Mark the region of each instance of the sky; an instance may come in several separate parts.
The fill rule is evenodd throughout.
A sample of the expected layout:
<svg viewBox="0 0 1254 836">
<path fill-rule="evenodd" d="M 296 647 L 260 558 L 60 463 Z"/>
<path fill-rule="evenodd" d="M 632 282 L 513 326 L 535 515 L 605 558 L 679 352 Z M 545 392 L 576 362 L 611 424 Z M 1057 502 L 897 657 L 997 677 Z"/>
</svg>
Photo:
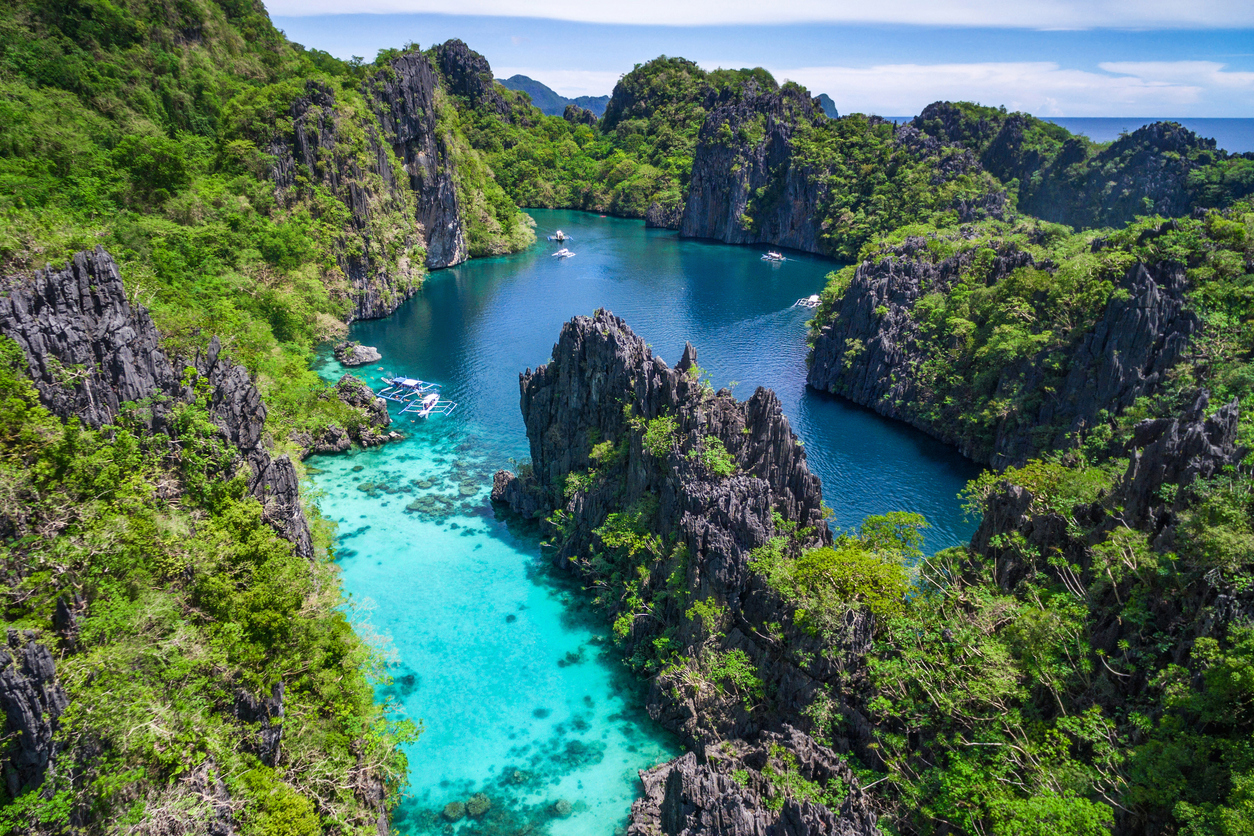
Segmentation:
<svg viewBox="0 0 1254 836">
<path fill-rule="evenodd" d="M 445 0 L 271 0 L 266 4 L 277 26 L 295 41 L 339 56 L 373 58 L 379 49 L 417 43 L 424 48 L 456 36 L 487 57 L 497 78 L 525 74 L 568 96 L 609 94 L 619 77 L 637 64 L 663 54 L 688 58 L 706 68 L 763 66 L 780 80 L 796 80 L 815 94 L 828 93 L 840 111 L 908 117 L 935 100 L 968 100 L 1049 117 L 1254 117 L 1254 2 L 1229 0 L 854 0 L 641 0 L 613 3 L 560 0 L 460 0 L 456 16 L 435 10 L 450 8 Z"/>
</svg>

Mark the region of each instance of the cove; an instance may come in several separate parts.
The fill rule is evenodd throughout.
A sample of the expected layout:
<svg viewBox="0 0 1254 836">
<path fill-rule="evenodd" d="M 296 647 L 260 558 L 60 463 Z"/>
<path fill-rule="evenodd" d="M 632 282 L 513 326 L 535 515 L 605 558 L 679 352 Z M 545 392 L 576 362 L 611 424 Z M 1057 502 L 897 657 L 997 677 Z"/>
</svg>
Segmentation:
<svg viewBox="0 0 1254 836">
<path fill-rule="evenodd" d="M 459 407 L 451 416 L 427 420 L 393 417 L 407 440 L 373 450 L 311 459 L 319 507 L 337 525 L 344 586 L 355 602 L 359 626 L 391 645 L 393 683 L 378 695 L 395 701 L 426 730 L 409 750 L 411 793 L 393 816 L 399 832 L 516 833 L 531 830 L 562 836 L 606 835 L 623 825 L 638 786 L 636 772 L 677 755 L 680 749 L 643 712 L 641 684 L 620 665 L 606 627 L 574 581 L 547 568 L 534 528 L 497 519 L 488 498 L 493 472 L 529 456 L 518 403 L 518 372 L 546 362 L 564 321 L 603 306 L 620 316 L 672 364 L 690 340 L 715 387 L 730 386 L 743 399 L 759 385 L 775 389 L 840 526 L 856 526 L 866 515 L 894 510 L 918 511 L 928 519 L 927 545 L 932 550 L 966 541 L 974 524 L 962 517 L 956 493 L 979 470 L 956 452 L 903 425 L 805 386 L 805 309 L 792 307 L 794 300 L 820 291 L 835 262 L 793 252 L 783 265 L 760 261 L 760 250 L 686 239 L 630 221 L 574 212 L 533 210 L 540 237 L 560 227 L 571 236 L 572 259 L 551 258 L 558 246 L 542 240 L 522 254 L 472 262 L 430 275 L 421 291 L 389 318 L 355 324 L 350 337 L 380 349 L 382 363 L 352 371 L 376 387 L 385 370 L 436 382 Z M 444 805 L 482 792 L 492 805 L 481 818 L 448 825 L 439 814 Z M 346 370 L 327 358 L 319 371 L 333 380 Z"/>
</svg>

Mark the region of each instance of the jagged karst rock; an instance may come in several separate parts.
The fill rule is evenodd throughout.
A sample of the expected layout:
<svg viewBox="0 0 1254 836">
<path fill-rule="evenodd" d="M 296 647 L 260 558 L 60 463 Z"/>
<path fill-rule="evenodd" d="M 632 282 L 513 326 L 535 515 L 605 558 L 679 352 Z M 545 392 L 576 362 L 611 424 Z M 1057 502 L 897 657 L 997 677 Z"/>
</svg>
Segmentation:
<svg viewBox="0 0 1254 836">
<path fill-rule="evenodd" d="M 417 290 L 422 278 L 422 265 L 413 262 L 408 254 L 422 243 L 406 178 L 399 177 L 377 126 L 367 121 L 358 122 L 365 135 L 366 153 L 360 156 L 341 134 L 340 120 L 352 118 L 339 110 L 334 90 L 321 82 L 306 81 L 305 94 L 294 100 L 287 111 L 292 129 L 274 134 L 266 149 L 272 160 L 270 173 L 280 205 L 289 204 L 300 192 L 298 173 L 309 183 L 321 185 L 341 200 L 349 208 L 354 245 L 350 247 L 348 237 L 336 253 L 336 264 L 349 282 L 354 309 L 351 319 L 366 319 L 386 316 Z M 401 251 L 393 266 L 377 255 L 386 248 Z"/>
<path fill-rule="evenodd" d="M 1187 487 L 1200 478 L 1208 478 L 1240 463 L 1246 451 L 1236 445 L 1239 411 L 1239 402 L 1235 399 L 1208 416 L 1209 393 L 1204 390 L 1198 393 L 1191 408 L 1177 417 L 1142 421 L 1134 429 L 1131 456 L 1127 470 L 1116 492 L 1122 501 L 1124 518 L 1137 527 L 1148 528 L 1160 547 L 1170 547 L 1176 507 L 1183 498 L 1169 502 L 1163 499 L 1160 490 L 1164 485 Z"/>
<path fill-rule="evenodd" d="M 428 268 L 439 268 L 454 265 L 466 260 L 468 253 L 456 190 L 454 168 L 445 137 L 441 134 L 436 115 L 437 72 L 423 52 L 411 51 L 392 60 L 387 68 L 363 82 L 363 91 L 372 103 L 385 135 L 401 160 L 415 194 L 417 219 L 424 229 Z"/>
<path fill-rule="evenodd" d="M 715 836 L 754 836 L 761 834 L 868 836 L 879 833 L 874 812 L 851 769 L 840 756 L 790 726 L 784 725 L 782 733 L 763 732 L 755 742 L 734 741 L 706 747 L 700 754 L 690 753 L 641 774 L 644 793 L 633 805 L 628 836 Z M 768 806 L 768 782 L 760 772 L 769 762 L 771 745 L 783 746 L 796 757 L 799 777 L 834 791 L 847 790 L 839 809 L 832 809 L 807 801 L 785 800 L 779 810 Z"/>
<path fill-rule="evenodd" d="M 816 210 L 826 193 L 814 173 L 793 164 L 791 140 L 795 120 L 827 120 L 820 107 L 799 88 L 776 91 L 761 88 L 756 81 L 747 81 L 742 88 L 725 89 L 710 105 L 698 138 L 686 204 L 683 210 L 680 231 L 683 236 L 713 238 L 729 243 L 767 242 L 810 252 L 821 252 L 819 219 Z M 725 124 L 734 136 L 764 119 L 765 124 L 761 139 L 755 143 L 722 140 Z M 756 190 L 769 187 L 771 200 L 754 206 L 752 226 L 743 222 Z"/>
<path fill-rule="evenodd" d="M 381 361 L 382 357 L 376 348 L 369 346 L 365 346 L 355 342 L 345 342 L 336 345 L 334 349 L 334 355 L 337 361 L 346 366 L 353 367 Z"/>
<path fill-rule="evenodd" d="M 272 457 L 262 440 L 266 410 L 245 368 L 225 361 L 217 337 L 192 360 L 173 363 L 160 346 L 160 337 L 146 309 L 128 302 L 117 266 L 110 255 L 98 247 L 92 252 L 78 252 L 64 268 L 36 270 L 33 274 L 7 277 L 3 280 L 4 297 L 0 302 L 0 333 L 14 340 L 23 350 L 42 403 L 60 418 L 76 417 L 94 428 L 115 420 L 123 403 L 152 399 L 150 408 L 138 416 L 150 429 L 173 432 L 167 421 L 170 400 L 191 401 L 195 396 L 194 386 L 185 386 L 173 368 L 192 367 L 211 388 L 209 412 L 212 421 L 238 450 L 242 465 L 249 468 L 248 491 L 264 505 L 266 519 L 305 556 L 313 556 L 311 533 L 301 505 L 295 468 L 286 456 Z"/>
<path fill-rule="evenodd" d="M 572 103 L 565 106 L 562 116 L 564 120 L 576 125 L 583 125 L 594 126 L 597 122 L 597 115 L 590 110 Z"/>
<path fill-rule="evenodd" d="M 305 432 L 293 434 L 292 438 L 302 449 L 302 459 L 315 454 L 342 453 L 350 449 L 354 442 L 366 448 L 376 446 L 401 436 L 383 430 L 392 424 L 386 400 L 379 398 L 365 382 L 350 374 L 344 374 L 331 392 L 332 396 L 357 412 L 359 418 L 345 426 L 330 424 L 313 433 Z"/>
<path fill-rule="evenodd" d="M 916 303 L 927 293 L 949 289 L 971 265 L 975 253 L 970 250 L 935 263 L 917 256 L 928 245 L 924 238 L 911 238 L 890 254 L 859 265 L 848 288 L 815 341 L 807 383 L 813 387 L 842 395 L 883 415 L 907 422 L 958 448 L 977 461 L 1001 467 L 1019 464 L 1038 452 L 1064 445 L 1068 434 L 1096 424 L 1103 409 L 1115 415 L 1142 396 L 1154 393 L 1165 372 L 1179 359 L 1198 323 L 1195 315 L 1184 307 L 1184 267 L 1175 264 L 1133 265 L 1118 283 L 1123 293 L 1113 295 L 1097 324 L 1067 351 L 1064 377 L 1032 415 L 1014 415 L 1002 420 L 991 439 L 973 439 L 961 435 L 955 407 L 935 402 L 935 394 L 912 373 L 928 357 L 919 342 L 919 325 L 911 314 Z M 1008 391 L 1013 383 L 1034 390 L 1044 387 L 1044 351 L 1001 369 L 997 392 Z M 1004 247 L 991 262 L 987 281 L 999 280 L 1017 268 L 1036 265 L 1027 251 Z M 1051 436 L 1041 436 L 1046 427 L 1055 428 Z"/>
<path fill-rule="evenodd" d="M 550 363 L 520 376 L 521 405 L 532 453 L 532 472 L 520 477 L 501 471 L 494 482 L 493 498 L 530 517 L 562 508 L 567 536 L 552 556 L 556 565 L 588 572 L 581 560 L 608 513 L 645 497 L 657 497 L 651 531 L 686 551 L 685 577 L 693 596 L 721 603 L 730 613 L 730 624 L 718 643 L 718 652 L 741 651 L 758 669 L 773 700 L 750 715 L 741 696 L 711 688 L 697 688 L 673 675 L 653 683 L 647 702 L 650 714 L 697 750 L 730 738 L 777 742 L 801 755 L 814 745 L 804 733 L 778 738 L 762 737 L 785 722 L 801 729 L 814 727 L 804 712 L 820 691 L 859 676 L 860 658 L 870 646 L 871 622 L 866 614 L 850 612 L 840 648 L 819 653 L 819 639 L 796 627 L 791 609 L 747 567 L 750 551 L 776 535 L 774 513 L 811 529 L 810 543 L 831 542 L 822 513 L 820 482 L 806 467 L 804 454 L 773 393 L 762 388 L 742 403 L 725 390 L 714 393 L 696 377 L 696 350 L 688 344 L 675 368 L 667 367 L 619 318 L 600 310 L 592 318 L 576 317 L 564 326 Z M 676 627 L 678 640 L 691 648 L 706 639 L 699 624 L 687 620 L 674 602 L 658 603 L 651 619 L 638 621 L 630 630 L 627 644 L 650 642 L 667 624 Z M 615 464 L 600 463 L 605 481 L 566 496 L 566 476 L 589 468 L 592 445 L 605 442 L 619 444 L 623 452 Z M 676 430 L 671 452 L 659 457 L 644 448 L 638 422 L 673 417 Z M 736 464 L 736 473 L 719 478 L 690 453 L 711 438 L 718 438 Z M 766 830 L 718 829 L 718 815 L 678 823 L 672 803 L 668 833 L 752 833 Z M 853 822 L 842 812 L 799 808 L 783 815 L 798 828 L 817 823 Z M 664 797 L 638 805 L 632 821 L 637 833 L 657 832 Z M 841 705 L 852 731 L 842 745 L 864 749 L 870 739 L 866 721 L 850 706 Z M 674 567 L 663 560 L 651 568 L 648 584 L 662 584 Z M 646 779 L 647 788 L 683 780 L 683 768 L 665 774 L 678 777 Z M 767 624 L 781 624 L 788 641 L 770 639 Z M 759 823 L 784 821 L 758 804 Z M 849 834 L 874 832 L 850 823 Z M 717 788 L 732 781 L 723 775 Z"/>
<path fill-rule="evenodd" d="M 0 287 L 0 333 L 14 340 L 26 354 L 29 371 L 45 407 L 62 418 L 76 416 L 89 426 L 98 427 L 114 419 L 121 403 L 141 400 L 157 392 L 169 392 L 177 386 L 175 371 L 160 345 L 158 333 L 146 309 L 129 303 L 115 260 L 99 246 L 95 250 L 76 253 L 63 269 L 46 268 L 23 275 L 6 277 Z"/>
<path fill-rule="evenodd" d="M 277 760 L 279 748 L 282 739 L 284 711 L 283 702 L 285 687 L 281 681 L 273 685 L 270 697 L 258 696 L 242 688 L 236 692 L 234 711 L 236 717 L 243 722 L 259 724 L 256 739 L 255 749 L 260 760 L 268 766 L 274 766 Z"/>
<path fill-rule="evenodd" d="M 645 217 L 646 227 L 679 230 L 682 224 L 684 208 L 684 204 L 680 202 L 663 202 L 655 199 L 647 209 Z"/>
<path fill-rule="evenodd" d="M 7 644 L 0 652 L 0 707 L 5 717 L 5 739 L 2 768 L 10 797 L 40 786 L 54 762 L 57 749 L 53 738 L 58 728 L 60 717 L 69 704 L 66 694 L 57 680 L 54 660 L 47 647 L 38 641 L 35 632 L 9 629 L 7 633 Z"/>
<path fill-rule="evenodd" d="M 466 97 L 473 106 L 481 107 L 501 115 L 509 114 L 509 107 L 497 89 L 490 65 L 484 56 L 472 50 L 460 39 L 451 39 L 434 48 L 437 65 L 448 84 L 448 89 L 455 95 Z"/>
<path fill-rule="evenodd" d="M 682 236 L 712 238 L 729 243 L 764 243 L 816 253 L 831 253 L 820 209 L 828 195 L 827 172 L 811 169 L 799 162 L 794 149 L 795 137 L 808 126 L 825 126 L 829 119 L 818 99 L 811 99 L 805 89 L 787 84 L 777 90 L 766 89 L 752 80 L 710 94 L 704 104 L 708 113 L 702 125 L 694 155 L 690 184 L 679 228 Z M 939 186 L 961 176 L 981 173 L 980 163 L 971 152 L 924 134 L 908 123 L 894 128 L 893 142 L 907 154 L 930 163 L 932 185 Z M 963 221 L 1003 216 L 1008 200 L 1001 189 L 989 189 L 954 206 Z M 885 124 L 874 116 L 871 124 Z M 658 221 L 669 219 L 659 211 Z"/>
<path fill-rule="evenodd" d="M 1035 119 L 1019 112 L 975 116 L 946 100 L 928 105 L 910 125 L 946 143 L 956 143 L 978 152 L 981 166 L 1005 183 L 1018 182 L 1018 210 L 1040 218 L 1081 228 L 1119 226 L 1139 215 L 1184 216 L 1199 205 L 1211 205 L 1193 178 L 1196 171 L 1216 160 L 1239 156 L 1218 150 L 1213 139 L 1202 138 L 1175 122 L 1154 122 L 1121 137 L 1104 148 L 1092 149 L 1079 137 L 1066 138 L 1056 150 L 1043 148 L 1026 135 Z"/>
</svg>

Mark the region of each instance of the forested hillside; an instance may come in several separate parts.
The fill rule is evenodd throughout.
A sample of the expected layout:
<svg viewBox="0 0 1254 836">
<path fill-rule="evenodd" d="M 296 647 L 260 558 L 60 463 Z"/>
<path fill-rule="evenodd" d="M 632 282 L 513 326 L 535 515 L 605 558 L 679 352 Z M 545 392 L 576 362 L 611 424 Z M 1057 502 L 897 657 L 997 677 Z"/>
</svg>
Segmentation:
<svg viewBox="0 0 1254 836">
<path fill-rule="evenodd" d="M 695 752 L 648 778 L 633 832 L 711 832 L 701 804 L 741 804 L 749 830 L 803 821 L 824 832 L 897 833 L 1234 834 L 1251 832 L 1250 568 L 1254 561 L 1249 474 L 1254 155 L 1227 155 L 1177 125 L 1157 124 L 1102 147 L 1023 114 L 941 102 L 906 126 L 856 114 L 830 120 L 806 90 L 756 69 L 706 71 L 686 59 L 659 57 L 623 75 L 601 119 L 578 107 L 550 117 L 494 81 L 487 61 L 460 41 L 383 50 L 373 62 L 345 62 L 285 40 L 256 0 L 18 0 L 0 7 L 0 577 L 8 643 L 0 659 L 0 701 L 6 717 L 0 831 L 18 833 L 382 833 L 407 770 L 396 746 L 418 731 L 372 699 L 386 660 L 356 632 L 335 573 L 332 529 L 299 495 L 303 455 L 382 441 L 387 420 L 359 380 L 327 385 L 312 370 L 313 351 L 356 319 L 387 315 L 419 288 L 428 270 L 528 247 L 535 235 L 524 205 L 595 209 L 726 242 L 782 244 L 858 262 L 834 274 L 814 321 L 811 383 L 915 424 L 1003 471 L 973 482 L 968 499 L 985 521 L 970 547 L 924 558 L 911 514 L 872 519 L 857 532 L 827 533 L 818 487 L 773 395 L 760 392 L 744 404 L 706 387 L 692 355 L 670 370 L 609 314 L 570 325 L 564 341 L 598 346 L 597 367 L 633 393 L 640 368 L 649 397 L 633 407 L 562 412 L 560 393 L 584 392 L 569 354 L 523 381 L 534 454 L 562 465 L 500 487 L 519 511 L 544 515 L 559 555 L 593 584 L 629 660 L 656 683 L 651 701 Z M 553 448 L 549 425 L 575 430 Z"/>
</svg>

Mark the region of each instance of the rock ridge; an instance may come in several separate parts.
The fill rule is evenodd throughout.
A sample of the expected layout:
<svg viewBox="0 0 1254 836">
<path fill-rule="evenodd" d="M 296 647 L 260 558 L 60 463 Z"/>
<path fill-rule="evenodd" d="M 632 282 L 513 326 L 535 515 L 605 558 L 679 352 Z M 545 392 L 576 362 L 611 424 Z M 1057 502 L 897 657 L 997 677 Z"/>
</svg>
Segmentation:
<svg viewBox="0 0 1254 836">
<path fill-rule="evenodd" d="M 1001 420 L 990 438 L 972 438 L 963 434 L 956 419 L 958 406 L 938 403 L 937 394 L 921 383 L 914 371 L 930 358 L 920 342 L 921 327 L 912 313 L 924 294 L 951 289 L 972 266 L 976 252 L 969 250 L 934 263 L 918 255 L 926 249 L 926 239 L 910 239 L 890 253 L 858 266 L 847 290 L 835 304 L 829 321 L 815 337 L 807 382 L 812 387 L 844 396 L 885 416 L 904 421 L 960 449 L 968 458 L 997 467 L 1020 464 L 1040 452 L 1065 445 L 1068 435 L 1096 424 L 1102 411 L 1115 415 L 1158 388 L 1167 370 L 1179 360 L 1198 325 L 1197 316 L 1185 307 L 1186 274 L 1182 264 L 1137 264 L 1126 270 L 1095 326 L 1064 352 L 1062 380 L 1050 381 L 1055 391 L 1030 413 Z M 1051 352 L 1041 351 L 1000 370 L 996 392 L 1008 392 L 1012 385 L 1035 392 L 1045 387 L 1045 361 Z M 1037 265 L 1029 253 L 1010 247 L 999 250 L 987 269 L 986 283 L 992 283 L 1023 267 L 1050 268 L 1049 264 Z"/>
<path fill-rule="evenodd" d="M 870 644 L 870 619 L 851 613 L 841 653 L 817 654 L 818 639 L 795 627 L 789 607 L 749 569 L 749 553 L 779 534 L 779 521 L 799 523 L 809 544 L 830 543 L 818 478 L 809 472 L 803 452 L 773 392 L 760 388 L 744 403 L 704 382 L 690 343 L 675 367 L 669 367 L 620 319 L 601 309 L 592 317 L 576 317 L 564 326 L 549 363 L 520 375 L 520 400 L 533 460 L 520 476 L 498 472 L 492 498 L 531 518 L 555 512 L 553 563 L 598 582 L 594 551 L 599 529 L 619 509 L 650 508 L 648 531 L 671 549 L 647 567 L 643 585 L 653 591 L 681 582 L 693 600 L 713 601 L 729 615 L 725 630 L 714 637 L 674 599 L 654 597 L 650 618 L 632 618 L 622 632 L 628 650 L 650 647 L 666 628 L 691 652 L 741 653 L 761 672 L 772 699 L 751 712 L 737 695 L 693 685 L 674 672 L 655 679 L 648 698 L 649 714 L 687 741 L 692 753 L 642 776 L 647 795 L 633 808 L 632 833 L 643 834 L 875 833 L 874 816 L 839 754 L 819 746 L 806 733 L 815 726 L 801 711 L 820 689 L 836 682 L 855 683 L 860 675 L 858 659 Z M 766 806 L 767 779 L 761 775 L 773 746 L 781 746 L 804 764 L 822 763 L 822 781 L 839 774 L 851 801 L 839 810 L 786 802 L 782 810 Z M 741 792 L 729 776 L 734 766 L 717 752 L 736 750 L 735 769 L 745 768 L 758 789 Z M 865 742 L 866 721 L 846 705 L 853 731 L 841 751 Z M 735 467 L 716 474 L 702 456 L 721 446 Z M 769 624 L 782 625 L 789 642 L 772 639 Z M 669 441 L 657 442 L 671 426 Z"/>
<path fill-rule="evenodd" d="M 3 279 L 0 301 L 0 333 L 14 340 L 26 355 L 28 369 L 44 406 L 63 419 L 76 418 L 95 428 L 116 420 L 123 403 L 152 400 L 144 417 L 150 430 L 174 433 L 167 419 L 172 401 L 191 402 L 196 396 L 194 382 L 177 376 L 174 368 L 192 368 L 210 387 L 208 408 L 211 420 L 238 452 L 241 465 L 248 468 L 248 489 L 263 505 L 267 520 L 305 557 L 313 557 L 312 534 L 300 502 L 296 470 L 287 455 L 273 456 L 263 442 L 265 407 L 245 368 L 224 359 L 220 341 L 214 336 L 206 350 L 189 361 L 172 362 L 160 344 L 160 336 L 146 308 L 128 302 L 117 263 L 102 247 L 78 253 L 60 270 L 52 267 Z"/>
</svg>

